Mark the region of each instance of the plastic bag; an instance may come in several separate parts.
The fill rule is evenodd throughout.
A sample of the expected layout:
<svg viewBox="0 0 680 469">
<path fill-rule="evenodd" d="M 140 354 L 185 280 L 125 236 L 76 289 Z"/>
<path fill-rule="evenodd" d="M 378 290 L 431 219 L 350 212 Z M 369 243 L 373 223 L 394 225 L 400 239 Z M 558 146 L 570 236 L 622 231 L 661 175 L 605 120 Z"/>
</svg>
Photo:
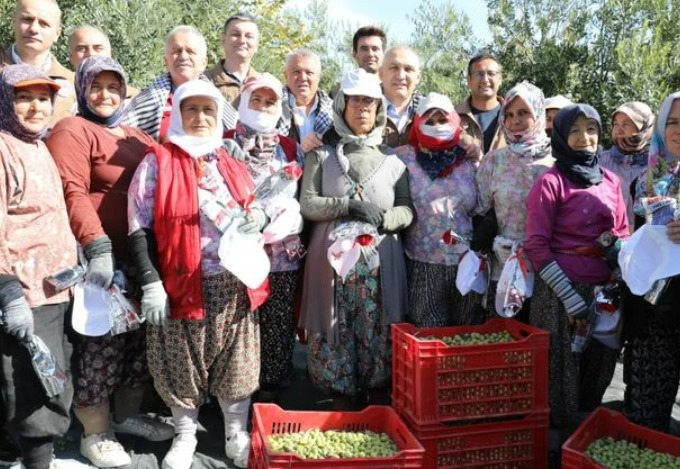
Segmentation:
<svg viewBox="0 0 680 469">
<path fill-rule="evenodd" d="M 270 244 L 281 241 L 291 235 L 299 234 L 302 230 L 303 224 L 303 220 L 300 214 L 300 206 L 298 201 L 294 198 L 282 197 L 278 197 L 265 204 L 265 212 L 269 218 L 270 222 L 263 231 L 264 240 L 265 244 Z"/>
<path fill-rule="evenodd" d="M 255 198 L 261 202 L 275 197 L 282 194 L 290 198 L 294 197 L 297 191 L 297 182 L 302 174 L 302 168 L 300 164 L 296 162 L 290 162 L 280 168 L 260 183 L 255 189 Z"/>
<path fill-rule="evenodd" d="M 530 263 L 523 250 L 514 243 L 511 253 L 504 266 L 497 285 L 495 306 L 497 314 L 502 317 L 511 318 L 515 316 L 521 309 L 524 303 L 525 299 L 531 297 L 533 293 L 534 279 L 534 273 Z"/>
<path fill-rule="evenodd" d="M 31 358 L 32 366 L 38 377 L 40 382 L 48 397 L 52 398 L 64 392 L 67 384 L 67 378 L 63 370 L 60 368 L 51 352 L 44 342 L 39 337 L 34 335 L 30 342 L 22 342 L 27 349 Z"/>
<path fill-rule="evenodd" d="M 232 223 L 220 239 L 218 251 L 221 266 L 228 270 L 249 288 L 254 289 L 262 285 L 269 275 L 271 266 L 269 258 L 264 249 L 264 237 L 259 233 L 248 235 L 243 235 L 237 231 L 236 223 Z"/>
<path fill-rule="evenodd" d="M 79 282 L 74 289 L 74 300 L 72 316 L 72 326 L 75 331 L 82 335 L 93 337 L 99 337 L 107 334 L 116 335 L 138 329 L 142 324 L 136 308 L 125 296 L 119 286 L 114 283 L 110 288 L 106 289 L 88 282 Z"/>
<path fill-rule="evenodd" d="M 481 294 L 486 292 L 488 280 L 488 263 L 486 257 L 479 257 L 473 250 L 468 250 L 459 263 L 456 278 L 456 287 L 462 295 L 466 295 L 471 291 Z"/>
<path fill-rule="evenodd" d="M 329 239 L 334 242 L 329 247 L 327 251 L 327 259 L 337 274 L 344 282 L 348 274 L 362 257 L 367 263 L 370 269 L 378 268 L 379 264 L 379 255 L 377 247 L 385 235 L 379 235 L 377 229 L 368 223 L 352 221 L 339 224 L 329 235 Z"/>
</svg>

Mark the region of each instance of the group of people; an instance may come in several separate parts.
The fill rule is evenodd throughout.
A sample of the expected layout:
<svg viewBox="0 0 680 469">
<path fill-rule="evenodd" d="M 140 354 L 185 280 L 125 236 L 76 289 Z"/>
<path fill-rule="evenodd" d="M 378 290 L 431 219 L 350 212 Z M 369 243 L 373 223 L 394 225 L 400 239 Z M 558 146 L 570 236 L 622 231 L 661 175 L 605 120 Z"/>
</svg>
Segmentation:
<svg viewBox="0 0 680 469">
<path fill-rule="evenodd" d="M 207 72 L 207 47 L 201 32 L 190 26 L 175 26 L 165 39 L 165 72 L 140 92 L 130 86 L 105 34 L 89 25 L 75 29 L 68 39 L 74 74 L 59 64 L 50 51 L 60 32 L 61 13 L 55 0 L 18 0 L 12 23 L 16 40 L 0 58 L 0 228 L 1 381 L 5 426 L 18 440 L 25 469 L 54 467 L 54 438 L 69 429 L 71 409 L 84 428 L 79 450 L 96 468 L 126 466 L 131 460 L 114 433 L 130 433 L 153 441 L 174 440 L 161 465 L 165 469 L 189 469 L 197 443 L 198 411 L 210 396 L 219 403 L 225 426 L 225 455 L 239 467 L 247 467 L 250 440 L 247 420 L 252 397 L 271 402 L 289 379 L 296 332 L 306 332 L 309 376 L 316 385 L 332 394 L 335 409 L 358 409 L 369 403 L 388 404 L 391 379 L 390 324 L 407 320 L 420 327 L 480 324 L 496 314 L 496 286 L 509 258 L 514 257 L 536 277 L 532 292 L 514 317 L 550 332 L 549 396 L 552 426 L 570 432 L 582 416 L 600 404 L 625 340 L 625 413 L 634 421 L 666 432 L 680 376 L 680 325 L 674 313 L 680 297 L 673 278 L 658 302 L 628 292 L 617 273 L 616 252 L 634 230 L 654 218 L 647 200 L 658 195 L 677 199 L 680 192 L 680 92 L 667 97 L 656 118 L 647 104 L 629 101 L 611 113 L 613 148 L 602 152 L 603 123 L 596 109 L 560 96 L 546 99 L 538 87 L 521 81 L 501 97 L 502 65 L 490 54 L 474 56 L 467 67 L 470 96 L 457 106 L 441 93 L 418 94 L 421 71 L 417 53 L 405 45 L 386 49 L 386 34 L 374 25 L 360 28 L 352 38 L 356 64 L 328 94 L 319 89 L 320 56 L 304 48 L 286 57 L 284 85 L 272 75 L 255 71 L 250 64 L 258 46 L 259 34 L 255 18 L 241 13 L 227 19 L 221 36 L 225 58 Z M 120 288 L 137 306 L 145 326 L 125 333 L 90 336 L 71 328 L 72 288 L 58 290 L 46 278 L 80 263 L 85 267 L 84 283 L 101 289 Z M 63 393 L 49 398 L 41 388 L 24 344 L 39 336 L 72 381 Z M 605 340 L 592 333 L 597 295 L 603 288 L 621 293 L 612 301 L 622 311 L 622 325 Z M 485 292 L 457 290 L 458 265 L 469 252 L 490 262 Z M 173 426 L 140 413 L 142 399 L 150 381 L 172 415 Z M 670 221 L 665 229 L 671 242 L 680 243 L 680 222 Z"/>
</svg>

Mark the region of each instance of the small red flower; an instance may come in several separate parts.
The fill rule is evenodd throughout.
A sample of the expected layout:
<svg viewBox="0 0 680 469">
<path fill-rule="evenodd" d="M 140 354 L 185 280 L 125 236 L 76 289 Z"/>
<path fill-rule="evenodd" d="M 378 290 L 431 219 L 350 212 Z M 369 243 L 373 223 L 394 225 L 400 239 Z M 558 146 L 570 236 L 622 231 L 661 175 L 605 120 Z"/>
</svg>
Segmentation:
<svg viewBox="0 0 680 469">
<path fill-rule="evenodd" d="M 357 237 L 357 241 L 360 246 L 367 246 L 371 244 L 372 244 L 373 240 L 373 236 L 372 236 L 368 234 L 363 234 L 358 236 Z"/>
<path fill-rule="evenodd" d="M 449 245 L 453 245 L 457 244 L 457 241 L 450 231 L 446 231 L 442 237 L 444 244 Z"/>
<path fill-rule="evenodd" d="M 293 180 L 297 180 L 301 177 L 302 173 L 302 168 L 297 164 L 293 164 L 289 165 L 284 168 L 284 172 L 287 176 L 289 178 Z"/>
</svg>

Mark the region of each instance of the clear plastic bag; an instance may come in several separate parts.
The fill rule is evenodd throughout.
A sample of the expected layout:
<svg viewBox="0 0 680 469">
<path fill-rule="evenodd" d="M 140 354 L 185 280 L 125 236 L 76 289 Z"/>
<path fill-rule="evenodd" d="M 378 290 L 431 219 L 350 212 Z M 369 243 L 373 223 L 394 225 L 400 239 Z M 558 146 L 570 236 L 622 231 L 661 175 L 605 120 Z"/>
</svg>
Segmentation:
<svg viewBox="0 0 680 469">
<path fill-rule="evenodd" d="M 378 246 L 384 236 L 379 234 L 376 228 L 370 224 L 362 222 L 351 221 L 340 223 L 329 235 L 329 239 L 334 242 L 329 246 L 327 253 L 327 259 L 338 275 L 342 278 L 343 282 L 348 274 L 360 259 L 363 259 L 371 269 L 377 268 L 380 264 L 379 259 Z"/>
<path fill-rule="evenodd" d="M 67 384 L 67 378 L 63 370 L 60 368 L 51 352 L 44 342 L 39 337 L 34 335 L 31 341 L 23 342 L 27 349 L 31 358 L 32 366 L 38 377 L 40 382 L 48 397 L 52 398 L 64 392 Z"/>
<path fill-rule="evenodd" d="M 534 283 L 534 272 L 530 262 L 526 256 L 522 248 L 514 244 L 510 255 L 505 263 L 499 280 L 497 285 L 495 306 L 497 314 L 502 317 L 511 318 L 515 316 L 521 309 L 526 299 L 532 296 Z"/>
</svg>

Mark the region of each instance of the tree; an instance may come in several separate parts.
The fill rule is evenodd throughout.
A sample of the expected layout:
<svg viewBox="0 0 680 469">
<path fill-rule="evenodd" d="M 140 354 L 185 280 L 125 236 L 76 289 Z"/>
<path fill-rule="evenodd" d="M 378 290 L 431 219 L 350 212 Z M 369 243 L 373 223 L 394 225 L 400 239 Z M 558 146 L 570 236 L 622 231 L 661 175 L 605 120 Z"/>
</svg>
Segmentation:
<svg viewBox="0 0 680 469">
<path fill-rule="evenodd" d="M 487 0 L 490 16 L 489 20 L 493 35 L 493 47 L 503 64 L 508 85 L 525 78 L 542 88 L 547 96 L 559 93 L 570 95 L 573 99 L 593 105 L 601 112 L 606 128 L 610 124 L 608 117 L 617 106 L 626 101 L 638 100 L 646 102 L 654 109 L 670 91 L 680 88 L 680 71 L 678 67 L 680 48 L 675 39 L 680 32 L 680 25 L 674 20 L 680 10 L 680 0 L 571 0 L 565 3 L 557 0 Z M 608 130 L 604 139 L 609 142 Z"/>
<path fill-rule="evenodd" d="M 468 94 L 466 77 L 467 63 L 469 59 L 479 47 L 480 42 L 473 34 L 469 19 L 464 13 L 456 9 L 450 0 L 436 6 L 432 0 L 422 0 L 413 14 L 406 15 L 413 23 L 414 27 L 411 40 L 412 47 L 417 51 L 421 60 L 422 78 L 418 89 L 424 93 L 435 91 L 450 96 L 455 103 L 461 100 Z"/>
</svg>

